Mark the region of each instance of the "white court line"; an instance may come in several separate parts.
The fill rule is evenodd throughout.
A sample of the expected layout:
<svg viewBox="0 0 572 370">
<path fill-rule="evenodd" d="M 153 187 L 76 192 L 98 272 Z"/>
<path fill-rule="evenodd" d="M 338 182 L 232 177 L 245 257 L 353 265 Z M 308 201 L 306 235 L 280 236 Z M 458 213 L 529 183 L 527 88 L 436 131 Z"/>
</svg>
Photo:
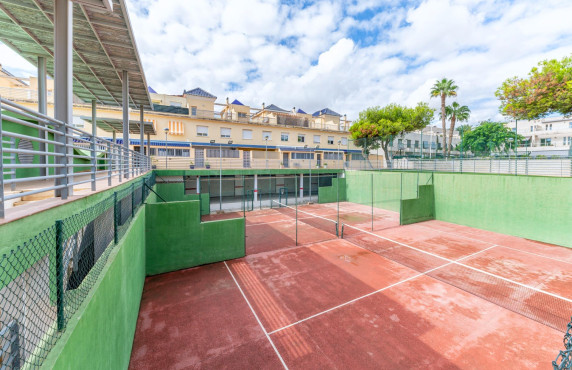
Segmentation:
<svg viewBox="0 0 572 370">
<path fill-rule="evenodd" d="M 572 262 L 564 261 L 557 258 L 552 257 L 537 253 L 527 251 L 512 247 L 506 246 L 507 245 L 498 244 L 499 247 L 505 248 L 525 253 L 552 260 L 557 261 L 563 263 L 572 265 Z M 423 227 L 442 233 L 455 235 L 461 238 L 480 242 L 488 244 L 488 242 L 475 238 L 461 234 L 457 232 L 451 232 L 432 228 L 426 225 L 420 225 L 419 226 Z"/>
<path fill-rule="evenodd" d="M 330 222 L 337 223 L 337 221 L 336 220 L 332 220 L 322 216 L 318 215 L 312 214 L 308 212 L 303 211 L 296 209 L 293 207 L 286 205 L 282 205 L 284 206 L 280 208 L 284 208 L 285 207 L 298 213 L 300 213 L 300 212 L 308 215 L 312 217 L 313 218 L 318 218 L 329 221 Z M 282 204 L 277 202 L 276 202 L 278 204 Z M 337 215 L 337 212 L 336 214 L 333 215 Z"/>
<path fill-rule="evenodd" d="M 512 280 L 501 276 L 493 274 L 483 270 L 467 265 L 458 262 L 417 248 L 379 235 L 354 227 L 350 225 L 344 225 L 352 228 L 362 232 L 394 243 L 417 251 L 458 265 L 480 273 L 512 283 L 522 287 L 560 299 L 570 303 L 572 303 L 572 299 L 567 298 L 530 286 Z"/>
<path fill-rule="evenodd" d="M 271 224 L 283 222 L 288 222 L 295 221 L 295 220 L 294 216 L 285 220 L 281 220 L 268 222 L 263 222 L 253 223 L 245 226 L 254 226 L 266 224 Z M 309 219 L 317 217 L 322 217 L 317 215 L 316 216 L 300 217 L 297 218 L 300 220 Z M 337 216 L 337 213 L 332 213 L 334 214 L 330 214 L 322 215 L 323 216 Z M 333 220 L 329 220 L 334 223 L 337 221 Z M 340 215 L 344 214 L 348 214 L 346 213 L 340 213 Z M 285 215 L 289 218 L 291 216 Z M 351 213 L 353 212 L 349 212 L 347 213 Z"/>
<path fill-rule="evenodd" d="M 227 264 L 225 260 L 224 263 L 227 269 L 234 281 L 241 293 L 246 302 L 261 328 L 270 343 L 285 369 L 288 370 L 288 368 L 285 362 L 274 344 L 272 340 L 259 319 L 257 315 L 243 291 L 231 270 L 230 269 Z"/>
<path fill-rule="evenodd" d="M 301 323 L 324 314 L 345 306 L 378 293 L 396 286 L 412 280 L 425 275 L 436 270 L 448 266 L 454 262 L 450 262 L 443 265 L 434 268 L 424 272 L 410 277 L 385 287 L 369 293 L 346 302 L 336 306 L 303 319 L 283 327 L 275 330 L 269 333 L 270 335 Z M 468 258 L 492 248 L 497 247 L 494 245 L 490 247 L 467 256 L 461 258 L 456 261 L 459 261 Z M 362 249 L 366 249 L 357 245 L 355 246 Z M 368 251 L 374 253 L 376 252 Z"/>
</svg>

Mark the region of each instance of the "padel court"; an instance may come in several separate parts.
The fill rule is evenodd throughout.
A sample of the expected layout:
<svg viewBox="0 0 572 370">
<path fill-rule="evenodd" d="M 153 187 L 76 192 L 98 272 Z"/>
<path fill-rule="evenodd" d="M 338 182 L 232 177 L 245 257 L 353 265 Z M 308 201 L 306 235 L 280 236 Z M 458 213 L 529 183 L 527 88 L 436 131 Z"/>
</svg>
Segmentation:
<svg viewBox="0 0 572 370">
<path fill-rule="evenodd" d="M 335 203 L 288 206 L 277 204 L 275 208 L 246 212 L 246 257 L 148 277 L 145 282 L 130 365 L 131 369 L 188 368 L 279 369 L 353 368 L 479 368 L 548 368 L 561 344 L 572 310 L 572 250 L 557 246 L 441 221 L 433 220 L 401 226 L 399 213 L 350 202 Z M 203 216 L 203 221 L 244 216 L 240 213 Z"/>
</svg>

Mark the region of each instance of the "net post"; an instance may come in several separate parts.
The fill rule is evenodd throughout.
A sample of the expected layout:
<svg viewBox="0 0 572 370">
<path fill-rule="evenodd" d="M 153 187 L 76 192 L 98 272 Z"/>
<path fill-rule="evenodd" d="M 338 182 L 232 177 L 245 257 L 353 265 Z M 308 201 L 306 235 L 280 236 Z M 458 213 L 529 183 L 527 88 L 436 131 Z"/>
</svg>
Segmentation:
<svg viewBox="0 0 572 370">
<path fill-rule="evenodd" d="M 399 207 L 400 225 L 404 224 L 402 222 L 403 217 L 402 214 L 402 209 L 403 191 L 403 172 L 401 172 L 400 175 L 400 198 Z"/>
<path fill-rule="evenodd" d="M 346 225 L 342 224 L 341 229 L 341 237 L 343 240 L 344 232 L 344 226 Z"/>
<path fill-rule="evenodd" d="M 64 278 L 63 247 L 64 242 L 63 229 L 63 220 L 56 220 L 55 227 L 56 225 L 56 293 L 57 315 L 57 327 L 58 331 L 63 330 L 65 326 L 64 307 L 64 286 L 63 282 Z"/>
<path fill-rule="evenodd" d="M 113 196 L 114 202 L 114 214 L 113 218 L 114 222 L 114 244 L 116 245 L 118 242 L 118 213 L 117 196 L 117 192 L 114 192 Z"/>
</svg>

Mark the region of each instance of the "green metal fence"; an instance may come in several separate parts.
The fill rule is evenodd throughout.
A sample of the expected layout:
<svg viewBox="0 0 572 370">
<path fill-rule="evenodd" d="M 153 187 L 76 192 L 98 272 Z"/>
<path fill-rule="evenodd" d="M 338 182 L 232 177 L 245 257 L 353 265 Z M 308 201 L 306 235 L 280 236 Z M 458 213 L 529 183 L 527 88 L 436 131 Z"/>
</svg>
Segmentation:
<svg viewBox="0 0 572 370">
<path fill-rule="evenodd" d="M 19 369 L 25 367 L 40 367 L 66 327 L 67 323 L 83 302 L 96 282 L 114 247 L 124 235 L 138 208 L 142 205 L 155 181 L 153 173 L 114 193 L 95 205 L 76 214 L 61 220 L 56 220 L 54 224 L 36 235 L 28 241 L 0 257 L 0 369 Z"/>
</svg>

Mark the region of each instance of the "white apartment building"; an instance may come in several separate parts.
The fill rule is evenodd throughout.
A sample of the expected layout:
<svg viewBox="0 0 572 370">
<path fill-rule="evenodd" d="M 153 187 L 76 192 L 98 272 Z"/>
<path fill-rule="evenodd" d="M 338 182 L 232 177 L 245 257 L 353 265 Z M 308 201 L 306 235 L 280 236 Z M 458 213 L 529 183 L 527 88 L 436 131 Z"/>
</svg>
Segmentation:
<svg viewBox="0 0 572 370">
<path fill-rule="evenodd" d="M 525 138 L 525 143 L 521 144 L 522 151 L 529 152 L 532 157 L 541 155 L 546 156 L 572 156 L 572 151 L 571 147 L 572 141 L 572 118 L 558 117 L 553 117 L 536 120 L 519 120 L 518 122 L 512 121 L 505 125 L 514 132 L 518 129 L 517 133 Z"/>
</svg>

